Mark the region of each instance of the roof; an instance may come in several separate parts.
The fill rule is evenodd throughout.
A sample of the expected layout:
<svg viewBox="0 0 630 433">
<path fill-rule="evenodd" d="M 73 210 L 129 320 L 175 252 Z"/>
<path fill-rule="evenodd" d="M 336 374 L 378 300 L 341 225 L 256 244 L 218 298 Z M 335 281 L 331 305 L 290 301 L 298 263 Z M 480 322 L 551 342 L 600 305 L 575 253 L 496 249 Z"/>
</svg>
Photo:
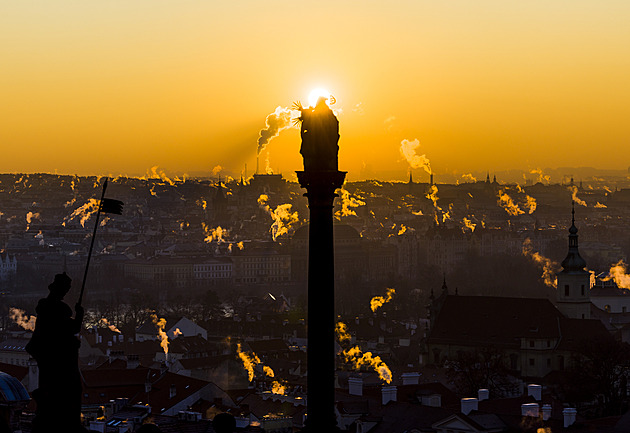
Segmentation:
<svg viewBox="0 0 630 433">
<path fill-rule="evenodd" d="M 25 387 L 14 377 L 4 372 L 0 372 L 0 403 L 21 402 L 26 402 L 30 401 L 30 397 Z"/>
<path fill-rule="evenodd" d="M 482 343 L 505 346 L 520 347 L 520 338 L 526 337 L 533 338 L 559 338 L 558 320 L 564 317 L 548 299 L 448 295 L 438 315 L 429 339 L 429 343 L 452 342 L 466 345 Z"/>
</svg>

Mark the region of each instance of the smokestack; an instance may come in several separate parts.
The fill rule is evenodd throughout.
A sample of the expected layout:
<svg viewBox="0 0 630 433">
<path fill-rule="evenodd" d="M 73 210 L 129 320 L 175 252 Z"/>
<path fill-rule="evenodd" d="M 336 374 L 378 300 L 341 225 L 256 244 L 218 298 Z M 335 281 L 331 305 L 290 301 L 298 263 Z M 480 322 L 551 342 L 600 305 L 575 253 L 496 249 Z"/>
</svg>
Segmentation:
<svg viewBox="0 0 630 433">
<path fill-rule="evenodd" d="M 574 408 L 565 408 L 562 413 L 563 413 L 564 423 L 564 428 L 566 428 L 574 424 L 576 420 L 577 410 Z"/>
<path fill-rule="evenodd" d="M 527 387 L 527 395 L 529 396 L 533 396 L 536 401 L 541 401 L 542 399 L 542 386 L 537 384 L 528 384 Z"/>
<path fill-rule="evenodd" d="M 471 411 L 476 410 L 474 411 L 478 410 L 478 399 L 476 398 L 462 398 L 461 401 L 461 412 L 466 415 L 468 415 Z"/>
<path fill-rule="evenodd" d="M 430 185 L 433 185 L 434 183 L 434 177 L 432 172 L 430 175 Z"/>
<path fill-rule="evenodd" d="M 536 419 L 539 415 L 539 404 L 537 403 L 525 403 L 521 405 L 521 415 L 524 416 L 536 417 Z"/>
<path fill-rule="evenodd" d="M 481 401 L 488 400 L 489 398 L 489 390 L 487 389 L 479 389 L 478 392 L 478 400 Z"/>
<path fill-rule="evenodd" d="M 550 417 L 551 418 L 552 411 L 552 407 L 550 404 L 546 404 L 542 406 L 542 419 L 543 421 L 547 421 Z"/>
<path fill-rule="evenodd" d="M 408 373 L 403 373 L 401 376 L 402 380 L 402 384 L 403 386 L 408 385 L 418 385 L 419 381 L 420 374 L 417 372 L 406 372 Z"/>
<path fill-rule="evenodd" d="M 396 402 L 397 400 L 397 387 L 395 386 L 383 386 L 382 389 L 382 405 L 386 405 L 387 403 L 391 401 Z"/>
<path fill-rule="evenodd" d="M 256 157 L 256 169 L 255 174 L 258 174 L 259 172 L 259 153 Z"/>
<path fill-rule="evenodd" d="M 349 390 L 349 394 L 351 395 L 362 396 L 363 386 L 363 379 L 360 377 L 349 377 L 348 382 Z"/>
</svg>

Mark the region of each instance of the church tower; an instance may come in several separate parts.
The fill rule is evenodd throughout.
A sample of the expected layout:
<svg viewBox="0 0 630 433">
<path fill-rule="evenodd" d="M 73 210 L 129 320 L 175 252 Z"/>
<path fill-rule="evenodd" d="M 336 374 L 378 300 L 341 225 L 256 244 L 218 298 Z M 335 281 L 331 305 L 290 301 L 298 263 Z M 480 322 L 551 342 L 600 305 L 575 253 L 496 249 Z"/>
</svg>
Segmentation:
<svg viewBox="0 0 630 433">
<path fill-rule="evenodd" d="M 567 318 L 590 319 L 591 304 L 590 299 L 590 273 L 584 269 L 586 266 L 586 262 L 580 255 L 578 249 L 578 230 L 576 226 L 574 217 L 575 211 L 573 203 L 572 214 L 572 225 L 569 230 L 569 250 L 567 256 L 561 263 L 563 270 L 557 274 L 557 307 Z"/>
</svg>

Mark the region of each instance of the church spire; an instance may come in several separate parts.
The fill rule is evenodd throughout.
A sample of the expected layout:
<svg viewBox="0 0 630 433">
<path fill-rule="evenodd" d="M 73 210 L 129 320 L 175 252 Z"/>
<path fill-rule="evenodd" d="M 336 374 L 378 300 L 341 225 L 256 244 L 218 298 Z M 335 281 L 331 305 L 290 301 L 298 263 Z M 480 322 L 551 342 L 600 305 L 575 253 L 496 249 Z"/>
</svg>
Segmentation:
<svg viewBox="0 0 630 433">
<path fill-rule="evenodd" d="M 586 263 L 584 259 L 580 256 L 578 248 L 578 230 L 575 224 L 575 202 L 572 200 L 572 224 L 569 230 L 569 250 L 567 256 L 562 262 L 563 272 L 585 272 Z"/>
</svg>

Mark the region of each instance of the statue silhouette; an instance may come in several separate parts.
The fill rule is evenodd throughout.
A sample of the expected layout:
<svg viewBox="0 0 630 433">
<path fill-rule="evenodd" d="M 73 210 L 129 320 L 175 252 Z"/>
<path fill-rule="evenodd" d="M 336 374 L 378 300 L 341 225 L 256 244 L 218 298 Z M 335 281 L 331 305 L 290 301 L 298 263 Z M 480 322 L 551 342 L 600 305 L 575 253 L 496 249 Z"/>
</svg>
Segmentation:
<svg viewBox="0 0 630 433">
<path fill-rule="evenodd" d="M 338 170 L 338 156 L 339 124 L 338 120 L 326 103 L 327 98 L 320 96 L 314 108 L 300 108 L 301 112 L 301 133 L 302 143 L 300 152 L 303 157 L 305 171 L 317 171 Z"/>
<path fill-rule="evenodd" d="M 75 307 L 76 313 L 74 320 L 72 316 L 72 309 L 62 300 L 71 288 L 71 279 L 64 273 L 55 275 L 54 281 L 48 286 L 50 292 L 48 297 L 41 299 L 36 308 L 37 316 L 36 327 L 30 342 L 26 346 L 27 352 L 36 360 L 39 370 L 39 387 L 32 393 L 37 404 L 36 413 L 32 426 L 32 433 L 56 431 L 75 432 L 88 432 L 81 426 L 81 403 L 82 391 L 81 378 L 78 365 L 78 351 L 80 343 L 76 335 L 79 333 L 84 313 L 83 309 L 78 303 Z"/>
</svg>

